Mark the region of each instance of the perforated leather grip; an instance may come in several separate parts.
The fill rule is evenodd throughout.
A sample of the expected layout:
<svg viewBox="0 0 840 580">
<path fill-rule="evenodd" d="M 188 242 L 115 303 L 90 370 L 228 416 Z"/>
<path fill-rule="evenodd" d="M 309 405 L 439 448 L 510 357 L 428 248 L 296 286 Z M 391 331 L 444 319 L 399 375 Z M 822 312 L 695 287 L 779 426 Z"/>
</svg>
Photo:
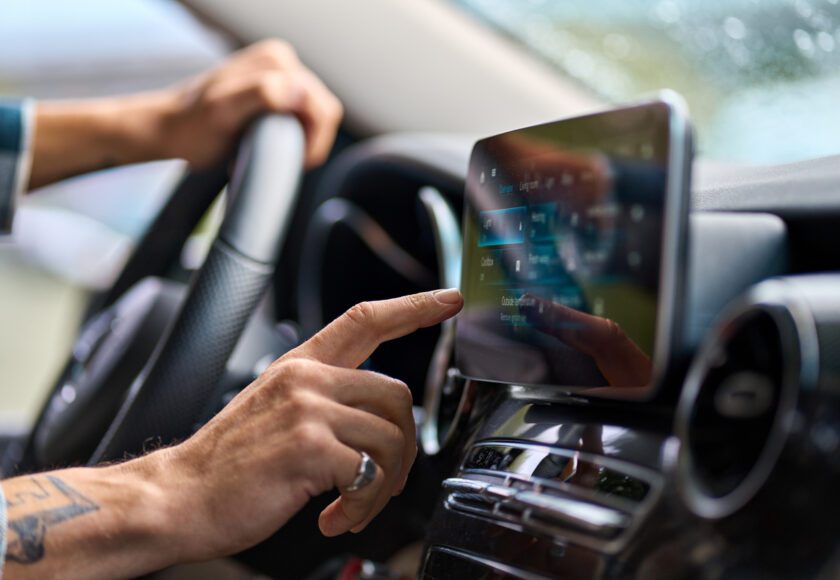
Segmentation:
<svg viewBox="0 0 840 580">
<path fill-rule="evenodd" d="M 208 419 L 219 397 L 218 386 L 227 362 L 250 316 L 268 285 L 295 201 L 303 162 L 304 142 L 302 128 L 294 118 L 274 116 L 259 120 L 243 141 L 231 186 L 232 202 L 217 238 L 202 268 L 195 276 L 182 309 L 149 363 L 133 384 L 125 402 L 90 462 L 95 463 L 141 452 L 148 444 L 165 443 L 188 437 L 196 427 Z"/>
</svg>

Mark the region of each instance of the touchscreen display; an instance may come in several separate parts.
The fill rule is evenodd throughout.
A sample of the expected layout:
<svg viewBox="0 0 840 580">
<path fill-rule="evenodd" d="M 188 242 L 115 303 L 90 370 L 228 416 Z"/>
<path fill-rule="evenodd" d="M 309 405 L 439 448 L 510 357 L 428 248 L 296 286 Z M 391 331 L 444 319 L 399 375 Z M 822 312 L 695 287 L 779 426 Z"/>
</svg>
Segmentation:
<svg viewBox="0 0 840 580">
<path fill-rule="evenodd" d="M 532 127 L 478 141 L 473 151 L 467 179 L 462 280 L 465 308 L 457 323 L 456 357 L 459 370 L 467 377 L 517 384 L 555 385 L 574 387 L 646 387 L 651 381 L 656 338 L 669 152 L 669 108 L 659 103 Z"/>
</svg>

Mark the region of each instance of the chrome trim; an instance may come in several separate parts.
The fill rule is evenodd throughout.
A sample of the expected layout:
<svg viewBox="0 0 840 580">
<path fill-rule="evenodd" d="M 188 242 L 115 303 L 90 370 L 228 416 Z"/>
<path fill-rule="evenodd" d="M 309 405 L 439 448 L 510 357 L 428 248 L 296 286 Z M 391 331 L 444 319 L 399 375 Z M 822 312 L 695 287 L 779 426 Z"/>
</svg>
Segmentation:
<svg viewBox="0 0 840 580">
<path fill-rule="evenodd" d="M 475 493 L 482 493 L 490 484 L 486 482 L 462 478 L 447 478 L 442 483 L 442 488 L 458 492 Z"/>
<path fill-rule="evenodd" d="M 499 486 L 490 486 L 508 488 L 517 491 L 533 491 L 537 493 L 549 493 L 566 495 L 587 502 L 596 503 L 620 510 L 635 512 L 641 510 L 648 500 L 648 497 L 638 502 L 617 496 L 610 496 L 577 485 L 560 482 L 552 481 L 536 477 L 531 479 L 515 474 L 504 474 L 490 470 L 476 469 L 470 469 L 462 471 L 466 475 L 497 477 L 506 475 L 504 484 Z M 491 495 L 485 488 L 485 494 L 498 498 L 498 494 Z M 516 488 L 515 483 L 521 485 Z"/>
<path fill-rule="evenodd" d="M 819 373 L 819 346 L 815 321 L 801 290 L 791 279 L 777 278 L 760 283 L 750 289 L 744 297 L 728 308 L 715 327 L 706 337 L 688 372 L 683 391 L 676 412 L 675 431 L 680 442 L 677 460 L 677 478 L 678 490 L 689 509 L 698 516 L 708 519 L 716 519 L 728 516 L 745 506 L 755 495 L 770 475 L 781 453 L 795 420 L 799 390 L 816 390 Z M 721 497 L 711 497 L 699 487 L 693 475 L 693 463 L 689 444 L 689 424 L 692 411 L 708 371 L 718 358 L 722 345 L 741 323 L 755 312 L 764 312 L 770 315 L 779 327 L 785 361 L 778 408 L 766 443 L 754 465 L 741 483 L 731 492 Z"/>
<path fill-rule="evenodd" d="M 483 493 L 490 498 L 499 501 L 511 500 L 519 491 L 517 489 L 502 485 L 495 485 L 491 484 L 484 488 Z"/>
<path fill-rule="evenodd" d="M 428 562 L 428 558 L 432 556 L 435 552 L 446 554 L 453 557 L 479 564 L 497 572 L 523 580 L 549 580 L 547 577 L 529 572 L 524 571 L 509 565 L 475 554 L 445 546 L 434 545 L 429 549 L 424 568 Z"/>
<path fill-rule="evenodd" d="M 557 387 L 538 385 L 528 385 L 506 384 L 507 391 L 511 398 L 524 401 L 555 402 L 570 405 L 588 405 L 590 401 L 581 395 L 585 393 L 576 393 L 570 392 L 567 389 L 575 390 L 575 388 Z"/>
<path fill-rule="evenodd" d="M 449 372 L 454 348 L 455 332 L 454 319 L 448 319 L 441 324 L 440 336 L 433 352 L 426 379 L 423 406 L 426 413 L 426 419 L 420 430 L 420 439 L 424 452 L 428 455 L 435 455 L 451 437 L 453 426 L 457 424 L 457 416 L 453 421 L 446 433 L 441 433 L 438 417 L 442 395 L 446 384 L 451 384 L 455 380 L 455 376 Z M 461 271 L 462 245 L 460 225 L 454 212 L 442 194 L 434 187 L 422 187 L 419 193 L 419 198 L 431 221 L 437 254 L 440 286 L 444 288 L 459 287 Z"/>
<path fill-rule="evenodd" d="M 554 520 L 559 523 L 577 527 L 598 535 L 606 536 L 616 534 L 629 526 L 631 519 L 628 515 L 617 510 L 573 499 L 525 491 L 519 491 L 513 498 L 512 502 L 524 508 L 523 520 L 528 524 L 534 516 Z"/>
<path fill-rule="evenodd" d="M 663 232 L 657 315 L 657 324 L 653 360 L 653 371 L 647 392 L 638 396 L 639 400 L 648 400 L 658 392 L 670 368 L 672 360 L 684 346 L 684 329 L 685 319 L 687 263 L 689 239 L 688 222 L 693 152 L 693 137 L 686 102 L 679 94 L 671 90 L 662 90 L 652 103 L 661 102 L 670 108 L 669 156 L 667 170 L 665 216 Z"/>
<path fill-rule="evenodd" d="M 611 470 L 624 473 L 647 483 L 651 487 L 648 495 L 644 500 L 637 502 L 623 501 L 638 505 L 647 503 L 650 497 L 659 493 L 662 486 L 662 476 L 653 470 L 634 464 L 584 451 L 554 447 L 547 445 L 524 443 L 514 440 L 495 439 L 478 442 L 470 447 L 459 467 L 459 471 L 463 473 L 472 473 L 512 479 L 554 488 L 565 492 L 570 488 L 587 490 L 583 488 L 534 476 L 526 476 L 519 474 L 485 469 L 467 468 L 463 466 L 474 449 L 481 447 L 509 447 L 533 450 L 563 456 L 571 459 L 576 457 L 584 461 L 600 465 Z"/>
<path fill-rule="evenodd" d="M 519 533 L 546 535 L 559 543 L 571 543 L 610 554 L 618 553 L 632 536 L 631 531 L 639 526 L 639 516 L 630 518 L 630 526 L 618 530 L 614 537 L 596 534 L 560 524 L 554 524 L 526 515 L 527 509 L 523 504 L 512 501 L 487 501 L 486 507 L 466 503 L 462 500 L 477 499 L 485 499 L 480 494 L 473 498 L 466 494 L 459 496 L 456 492 L 447 496 L 444 502 L 445 509 L 479 519 L 485 522 L 512 530 Z"/>
<path fill-rule="evenodd" d="M 478 447 L 501 446 L 536 450 L 570 457 L 574 456 L 645 481 L 651 487 L 645 498 L 639 502 L 597 493 L 587 489 L 540 478 L 483 469 L 463 469 L 463 460 L 458 471 L 465 476 L 454 478 L 458 481 L 477 481 L 483 488 L 473 500 L 480 498 L 489 502 L 486 507 L 466 504 L 458 499 L 469 500 L 468 491 L 460 499 L 457 492 L 447 494 L 444 500 L 444 507 L 523 533 L 539 533 L 547 535 L 558 541 L 567 541 L 608 553 L 617 553 L 622 549 L 644 522 L 660 497 L 664 483 L 662 475 L 651 469 L 619 460 L 585 452 L 502 439 L 482 441 L 470 447 L 469 452 Z M 627 519 L 614 535 L 582 530 L 580 525 L 576 531 L 573 524 L 552 524 L 527 514 L 526 502 L 516 502 L 516 494 L 533 494 L 538 496 L 544 494 L 550 498 L 555 497 L 624 515 Z M 476 479 L 469 476 L 502 479 L 503 485 Z M 505 492 L 499 492 L 499 488 L 507 488 Z"/>
<path fill-rule="evenodd" d="M 478 386 L 476 381 L 465 380 L 454 416 L 441 441 L 437 413 L 431 418 L 427 416 L 426 422 L 421 428 L 421 444 L 425 453 L 429 455 L 434 455 L 451 443 L 467 421 L 474 402 L 477 396 Z M 441 392 L 445 390 L 457 380 L 463 380 L 456 369 L 448 369 L 447 374 L 447 381 Z M 436 438 L 431 440 L 433 433 Z M 438 397 L 438 405 L 440 400 Z"/>
<path fill-rule="evenodd" d="M 435 188 L 427 186 L 420 189 L 419 198 L 423 206 L 426 210 L 432 223 L 438 260 L 440 281 L 441 287 L 451 288 L 460 286 L 462 250 L 462 240 L 459 220 L 449 204 L 441 193 Z"/>
</svg>

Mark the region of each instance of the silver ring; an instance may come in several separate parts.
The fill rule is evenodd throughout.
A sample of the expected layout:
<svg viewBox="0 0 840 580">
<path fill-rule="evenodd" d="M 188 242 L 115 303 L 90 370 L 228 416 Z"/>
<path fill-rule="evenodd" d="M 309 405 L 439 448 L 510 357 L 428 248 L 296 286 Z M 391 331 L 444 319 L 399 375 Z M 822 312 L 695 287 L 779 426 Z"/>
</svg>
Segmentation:
<svg viewBox="0 0 840 580">
<path fill-rule="evenodd" d="M 361 459 L 359 467 L 355 478 L 351 484 L 345 488 L 345 491 L 351 492 L 356 491 L 368 485 L 374 481 L 377 467 L 376 464 L 370 456 L 362 450 L 360 453 Z"/>
</svg>

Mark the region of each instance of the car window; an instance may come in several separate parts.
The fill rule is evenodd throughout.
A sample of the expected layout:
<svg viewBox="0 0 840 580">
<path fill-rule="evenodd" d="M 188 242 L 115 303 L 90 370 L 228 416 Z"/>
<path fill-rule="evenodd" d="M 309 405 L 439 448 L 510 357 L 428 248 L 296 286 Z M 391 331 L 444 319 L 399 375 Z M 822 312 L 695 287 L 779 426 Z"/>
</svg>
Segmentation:
<svg viewBox="0 0 840 580">
<path fill-rule="evenodd" d="M 686 99 L 698 131 L 699 152 L 704 157 L 737 162 L 776 163 L 840 153 L 840 0 L 663 0 L 659 1 L 593 0 L 586 2 L 559 2 L 555 0 L 451 0 L 499 30 L 609 102 L 628 101 L 666 87 L 680 92 Z"/>
</svg>

